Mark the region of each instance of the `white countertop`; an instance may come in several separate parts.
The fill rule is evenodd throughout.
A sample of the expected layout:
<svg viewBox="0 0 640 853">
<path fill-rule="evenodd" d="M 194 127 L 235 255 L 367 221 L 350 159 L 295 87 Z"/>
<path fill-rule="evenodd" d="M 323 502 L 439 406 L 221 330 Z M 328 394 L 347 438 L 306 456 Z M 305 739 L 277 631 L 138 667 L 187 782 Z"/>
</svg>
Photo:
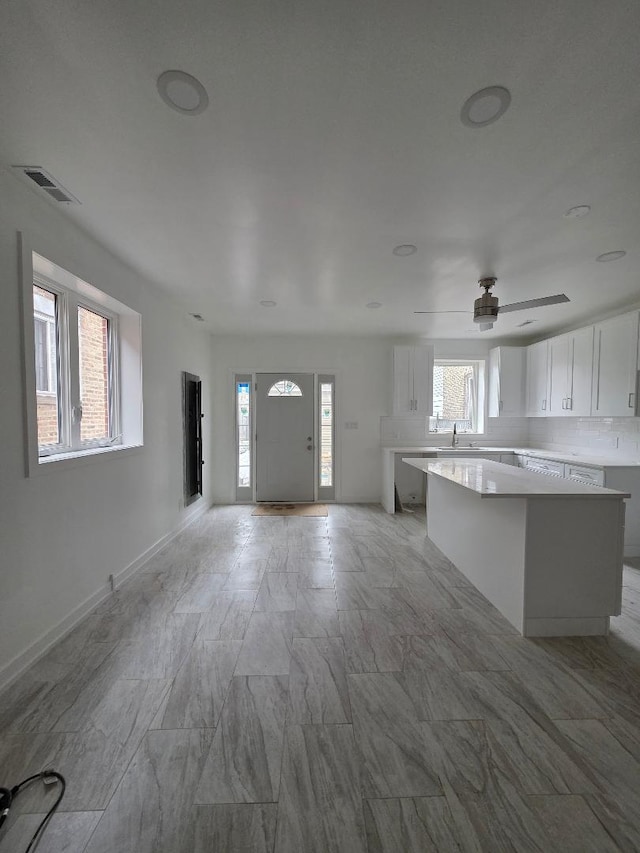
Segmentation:
<svg viewBox="0 0 640 853">
<path fill-rule="evenodd" d="M 392 453 L 428 453 L 436 457 L 438 453 L 453 451 L 461 456 L 475 457 L 480 456 L 484 453 L 508 453 L 521 454 L 533 457 L 600 468 L 635 468 L 640 467 L 640 460 L 624 459 L 619 459 L 601 455 L 593 455 L 586 452 L 556 451 L 537 448 L 517 447 L 491 447 L 484 445 L 477 447 L 469 447 L 461 445 L 455 448 L 443 445 L 439 447 L 423 446 L 402 447 L 398 446 L 380 448 L 384 451 Z"/>
<path fill-rule="evenodd" d="M 544 477 L 520 468 L 488 460 L 461 457 L 454 459 L 435 460 L 404 457 L 402 461 L 431 475 L 440 477 L 476 493 L 482 498 L 534 497 L 541 498 L 575 497 L 589 499 L 605 498 L 616 499 L 630 498 L 629 494 L 597 486 L 593 486 L 553 477 Z"/>
</svg>

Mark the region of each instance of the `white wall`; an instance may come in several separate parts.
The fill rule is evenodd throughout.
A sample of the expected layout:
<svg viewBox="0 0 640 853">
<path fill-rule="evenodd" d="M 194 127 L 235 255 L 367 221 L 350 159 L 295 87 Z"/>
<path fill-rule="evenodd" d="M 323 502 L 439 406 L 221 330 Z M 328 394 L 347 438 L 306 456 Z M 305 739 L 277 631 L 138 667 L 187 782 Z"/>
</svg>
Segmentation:
<svg viewBox="0 0 640 853">
<path fill-rule="evenodd" d="M 205 412 L 211 413 L 211 383 L 210 336 L 196 329 L 172 301 L 75 226 L 52 202 L 40 198 L 16 179 L 0 170 L 0 263 L 3 301 L 0 313 L 0 495 L 0 621 L 2 641 L 0 648 L 0 686 L 65 626 L 82 612 L 84 602 L 106 590 L 108 574 L 121 572 L 167 534 L 179 527 L 198 504 L 185 510 L 182 505 L 181 370 L 202 376 Z M 71 469 L 54 471 L 29 479 L 25 477 L 17 234 L 20 229 L 29 235 L 33 248 L 142 314 L 144 397 L 144 447 L 125 456 L 117 453 L 98 456 Z M 210 503 L 211 487 L 205 470 L 205 496 L 200 506 Z"/>
<path fill-rule="evenodd" d="M 213 465 L 215 469 L 214 502 L 225 503 L 235 500 L 234 416 L 233 403 L 233 373 L 290 371 L 336 373 L 336 425 L 338 460 L 337 499 L 344 502 L 379 502 L 381 493 L 381 467 L 379 421 L 391 408 L 392 342 L 385 338 L 272 336 L 236 337 L 214 336 L 213 343 L 214 382 L 216 402 L 213 423 Z M 345 429 L 345 422 L 358 422 L 358 429 Z"/>
</svg>

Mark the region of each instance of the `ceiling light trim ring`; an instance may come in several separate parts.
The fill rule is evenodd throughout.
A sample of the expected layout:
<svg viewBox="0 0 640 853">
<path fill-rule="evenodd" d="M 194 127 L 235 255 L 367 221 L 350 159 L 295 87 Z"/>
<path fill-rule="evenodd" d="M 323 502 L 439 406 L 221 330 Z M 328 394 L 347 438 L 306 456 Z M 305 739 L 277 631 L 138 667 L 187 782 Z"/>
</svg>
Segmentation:
<svg viewBox="0 0 640 853">
<path fill-rule="evenodd" d="M 502 86 L 491 86 L 482 89 L 472 94 L 465 102 L 461 110 L 460 119 L 465 126 L 472 128 L 480 128 L 485 127 L 497 121 L 502 117 L 509 107 L 511 102 L 511 95 L 508 89 Z M 498 102 L 497 109 L 482 120 L 474 120 L 473 117 L 474 108 L 481 106 L 481 101 L 495 98 Z"/>
<path fill-rule="evenodd" d="M 193 76 L 185 72 L 178 70 L 168 70 L 159 75 L 156 82 L 157 89 L 160 96 L 164 103 L 172 109 L 184 115 L 198 115 L 205 111 L 209 103 L 208 94 L 202 83 Z M 198 103 L 192 108 L 181 106 L 179 102 L 173 99 L 169 93 L 171 84 L 176 82 L 188 87 L 198 95 Z"/>
<path fill-rule="evenodd" d="M 417 253 L 417 247 L 413 244 L 401 244 L 394 247 L 393 252 L 394 255 L 403 257 L 412 255 Z"/>
<path fill-rule="evenodd" d="M 568 209 L 564 214 L 564 218 L 582 218 L 588 215 L 591 211 L 591 205 L 577 205 Z"/>
<path fill-rule="evenodd" d="M 609 262 L 614 261 L 620 259 L 626 255 L 626 251 L 622 250 L 615 250 L 609 252 L 603 253 L 596 257 L 596 261 L 601 262 Z"/>
</svg>

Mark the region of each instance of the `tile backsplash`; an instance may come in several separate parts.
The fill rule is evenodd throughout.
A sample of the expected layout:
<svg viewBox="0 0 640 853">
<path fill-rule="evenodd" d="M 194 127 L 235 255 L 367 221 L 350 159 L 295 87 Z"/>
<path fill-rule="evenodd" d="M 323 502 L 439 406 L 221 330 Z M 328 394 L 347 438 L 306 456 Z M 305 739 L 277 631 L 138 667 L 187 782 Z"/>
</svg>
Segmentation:
<svg viewBox="0 0 640 853">
<path fill-rule="evenodd" d="M 428 433 L 428 418 L 412 416 L 384 416 L 380 418 L 381 446 L 439 446 L 451 444 L 451 432 Z M 528 445 L 528 426 L 526 418 L 501 418 L 497 419 L 488 419 L 484 435 L 460 434 L 459 443 L 464 446 L 472 442 L 483 445 L 506 446 Z"/>
<path fill-rule="evenodd" d="M 632 459 L 640 459 L 640 418 L 502 418 L 488 419 L 485 433 L 481 436 L 461 434 L 458 441 L 464 446 L 470 442 L 490 446 L 527 446 L 560 451 L 568 449 L 597 451 L 598 455 L 623 456 Z M 426 418 L 385 416 L 380 418 L 381 446 L 441 446 L 451 443 L 451 433 L 428 433 Z"/>
<path fill-rule="evenodd" d="M 528 444 L 533 447 L 561 451 L 568 447 L 585 450 L 591 449 L 602 455 L 622 456 L 634 459 L 640 458 L 640 418 L 528 418 Z"/>
</svg>

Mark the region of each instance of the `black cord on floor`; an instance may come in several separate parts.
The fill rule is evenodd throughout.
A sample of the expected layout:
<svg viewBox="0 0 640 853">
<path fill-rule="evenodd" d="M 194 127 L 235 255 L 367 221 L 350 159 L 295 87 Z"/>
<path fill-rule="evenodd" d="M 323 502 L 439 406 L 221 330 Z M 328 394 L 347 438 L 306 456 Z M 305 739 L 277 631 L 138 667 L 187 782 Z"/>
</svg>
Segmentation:
<svg viewBox="0 0 640 853">
<path fill-rule="evenodd" d="M 42 779 L 45 785 L 60 783 L 60 791 L 56 800 L 36 829 L 25 851 L 27 853 L 34 850 L 49 822 L 62 801 L 66 788 L 66 781 L 62 775 L 54 770 L 48 769 L 22 780 L 11 789 L 0 788 L 0 828 L 5 821 L 15 797 L 27 786 L 38 779 Z"/>
</svg>

